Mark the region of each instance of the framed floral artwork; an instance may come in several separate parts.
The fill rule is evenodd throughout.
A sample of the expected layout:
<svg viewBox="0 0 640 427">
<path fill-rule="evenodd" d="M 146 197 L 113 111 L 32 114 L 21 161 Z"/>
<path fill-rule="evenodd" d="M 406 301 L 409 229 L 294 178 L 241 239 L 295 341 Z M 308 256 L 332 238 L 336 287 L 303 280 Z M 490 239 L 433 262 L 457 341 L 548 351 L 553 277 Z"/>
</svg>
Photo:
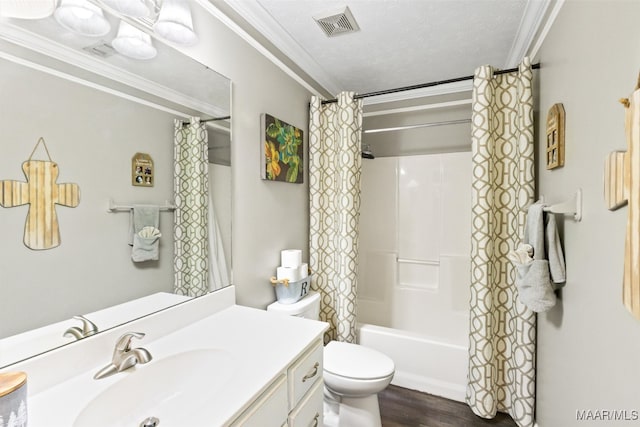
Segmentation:
<svg viewBox="0 0 640 427">
<path fill-rule="evenodd" d="M 303 131 L 291 125 L 268 114 L 261 114 L 261 133 L 262 137 L 261 150 L 261 176 L 263 180 L 278 181 L 292 183 L 303 183 Z"/>
</svg>

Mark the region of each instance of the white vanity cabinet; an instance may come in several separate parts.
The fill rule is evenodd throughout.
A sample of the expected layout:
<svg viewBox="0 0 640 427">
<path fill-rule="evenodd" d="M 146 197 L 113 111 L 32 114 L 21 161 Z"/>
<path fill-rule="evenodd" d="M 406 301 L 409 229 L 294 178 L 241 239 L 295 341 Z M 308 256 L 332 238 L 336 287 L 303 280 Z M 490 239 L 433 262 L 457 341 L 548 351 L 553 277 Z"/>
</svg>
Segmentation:
<svg viewBox="0 0 640 427">
<path fill-rule="evenodd" d="M 288 366 L 286 373 L 273 382 L 261 396 L 230 425 L 234 427 L 239 426 L 246 427 L 280 427 L 284 426 L 293 427 L 311 427 L 323 425 L 323 397 L 322 364 L 323 346 L 320 338 Z"/>
</svg>

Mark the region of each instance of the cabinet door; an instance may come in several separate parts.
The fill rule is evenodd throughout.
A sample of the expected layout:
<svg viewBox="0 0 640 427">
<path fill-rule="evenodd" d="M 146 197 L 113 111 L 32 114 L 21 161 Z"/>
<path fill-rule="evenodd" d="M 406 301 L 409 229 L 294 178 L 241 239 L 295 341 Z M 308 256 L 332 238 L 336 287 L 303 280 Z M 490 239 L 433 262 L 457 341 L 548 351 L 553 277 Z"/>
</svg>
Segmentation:
<svg viewBox="0 0 640 427">
<path fill-rule="evenodd" d="M 239 417 L 230 425 L 233 427 L 237 426 L 248 427 L 281 427 L 288 414 L 287 403 L 287 397 L 286 376 L 283 375 L 274 382 L 270 388 L 266 391 Z"/>
<path fill-rule="evenodd" d="M 315 381 L 315 384 L 306 397 L 302 400 L 297 408 L 289 415 L 289 427 L 323 427 L 323 380 Z"/>
<path fill-rule="evenodd" d="M 320 378 L 322 378 L 323 368 L 323 349 L 322 342 L 320 341 L 295 362 L 288 370 L 289 396 L 289 410 L 293 409 L 307 392 L 315 383 Z"/>
</svg>

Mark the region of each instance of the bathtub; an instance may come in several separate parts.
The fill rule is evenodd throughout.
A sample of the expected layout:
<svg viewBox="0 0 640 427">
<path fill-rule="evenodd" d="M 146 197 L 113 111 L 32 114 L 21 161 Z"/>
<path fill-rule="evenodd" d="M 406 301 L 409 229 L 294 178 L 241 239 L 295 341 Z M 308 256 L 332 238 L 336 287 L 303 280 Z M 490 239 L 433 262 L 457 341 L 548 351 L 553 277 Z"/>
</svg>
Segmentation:
<svg viewBox="0 0 640 427">
<path fill-rule="evenodd" d="M 409 389 L 416 390 L 462 402 L 464 401 L 467 381 L 468 357 L 468 348 L 464 345 L 448 343 L 441 339 L 434 338 L 413 332 L 368 324 L 359 324 L 358 329 L 358 341 L 361 345 L 375 349 L 391 357 L 394 361 L 396 369 L 392 384 Z"/>
</svg>

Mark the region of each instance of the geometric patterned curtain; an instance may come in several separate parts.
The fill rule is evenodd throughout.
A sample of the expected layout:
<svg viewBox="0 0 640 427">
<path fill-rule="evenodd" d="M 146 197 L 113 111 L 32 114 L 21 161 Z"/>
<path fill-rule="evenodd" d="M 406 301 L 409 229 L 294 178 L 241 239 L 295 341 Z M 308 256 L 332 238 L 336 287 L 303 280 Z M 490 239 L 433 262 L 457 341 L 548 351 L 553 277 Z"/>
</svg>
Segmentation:
<svg viewBox="0 0 640 427">
<path fill-rule="evenodd" d="M 525 210 L 534 200 L 534 158 L 532 72 L 529 60 L 525 58 L 517 73 L 494 75 L 491 66 L 478 67 L 474 77 L 472 103 L 472 245 L 469 365 L 466 401 L 476 415 L 485 418 L 493 418 L 497 411 L 508 412 L 520 427 L 530 427 L 534 425 L 535 384 L 536 315 L 518 300 L 514 267 L 507 257 L 508 252 L 515 249 L 523 236 L 525 221 Z"/>
<path fill-rule="evenodd" d="M 208 136 L 204 125 L 199 118 L 191 117 L 189 125 L 183 125 L 182 120 L 174 120 L 174 192 L 176 206 L 174 228 L 174 293 L 193 297 L 203 295 L 209 291 L 208 280 L 208 198 Z"/>
<path fill-rule="evenodd" d="M 358 244 L 358 225 L 360 209 L 361 149 L 362 101 L 353 99 L 354 92 L 341 92 L 338 97 L 338 102 L 324 105 L 318 97 L 312 97 L 310 110 L 309 141 L 310 240 L 310 268 L 313 274 L 312 288 L 321 294 L 321 320 L 329 323 L 330 329 L 325 335 L 325 343 L 331 340 L 356 342 L 356 300 Z"/>
</svg>

